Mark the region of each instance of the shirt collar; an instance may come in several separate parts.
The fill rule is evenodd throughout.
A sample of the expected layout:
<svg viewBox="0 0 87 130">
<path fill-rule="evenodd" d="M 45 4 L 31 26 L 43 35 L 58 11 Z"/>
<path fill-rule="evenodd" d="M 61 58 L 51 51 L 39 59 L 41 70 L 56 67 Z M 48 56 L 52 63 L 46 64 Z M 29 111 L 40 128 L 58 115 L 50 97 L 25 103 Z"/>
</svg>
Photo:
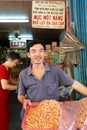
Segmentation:
<svg viewBox="0 0 87 130">
<path fill-rule="evenodd" d="M 31 75 L 32 74 L 31 67 L 30 65 L 28 68 L 28 75 Z"/>
<path fill-rule="evenodd" d="M 49 64 L 45 63 L 46 67 L 46 72 L 49 71 L 50 71 L 50 68 Z"/>
<path fill-rule="evenodd" d="M 45 63 L 46 67 L 46 72 L 50 71 L 50 67 L 49 64 Z M 31 75 L 32 73 L 31 68 L 31 64 L 28 68 L 28 75 Z"/>
</svg>

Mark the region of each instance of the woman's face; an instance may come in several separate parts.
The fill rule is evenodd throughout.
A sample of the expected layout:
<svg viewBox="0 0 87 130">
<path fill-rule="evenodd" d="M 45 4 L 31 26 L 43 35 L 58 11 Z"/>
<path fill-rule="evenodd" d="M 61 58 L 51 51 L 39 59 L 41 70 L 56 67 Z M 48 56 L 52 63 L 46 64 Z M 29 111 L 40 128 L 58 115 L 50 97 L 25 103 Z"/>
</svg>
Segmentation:
<svg viewBox="0 0 87 130">
<path fill-rule="evenodd" d="M 44 49 L 44 48 L 41 44 L 37 44 L 31 47 L 30 48 L 30 52 L 29 50 L 28 56 L 31 60 L 32 64 L 39 64 L 43 63 L 46 52 Z"/>
<path fill-rule="evenodd" d="M 9 68 L 12 68 L 16 67 L 19 61 L 18 59 L 13 60 L 9 59 Z"/>
</svg>

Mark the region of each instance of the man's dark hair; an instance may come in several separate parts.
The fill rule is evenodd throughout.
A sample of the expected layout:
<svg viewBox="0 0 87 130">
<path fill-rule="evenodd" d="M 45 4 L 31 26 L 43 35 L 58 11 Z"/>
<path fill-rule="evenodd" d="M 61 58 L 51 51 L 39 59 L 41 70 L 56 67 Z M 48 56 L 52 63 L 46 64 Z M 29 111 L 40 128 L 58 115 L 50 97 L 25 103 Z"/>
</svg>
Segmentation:
<svg viewBox="0 0 87 130">
<path fill-rule="evenodd" d="M 27 47 L 27 51 L 29 52 L 30 51 L 30 47 L 31 47 L 37 44 L 41 44 L 43 46 L 44 50 L 46 50 L 46 46 L 45 45 L 42 41 L 38 40 L 33 40 L 30 42 L 29 43 Z"/>
<path fill-rule="evenodd" d="M 14 52 L 10 52 L 8 53 L 7 54 L 6 59 L 7 61 L 10 57 L 11 60 L 17 60 L 15 59 L 21 60 L 21 58 L 19 54 L 20 53 Z"/>
</svg>

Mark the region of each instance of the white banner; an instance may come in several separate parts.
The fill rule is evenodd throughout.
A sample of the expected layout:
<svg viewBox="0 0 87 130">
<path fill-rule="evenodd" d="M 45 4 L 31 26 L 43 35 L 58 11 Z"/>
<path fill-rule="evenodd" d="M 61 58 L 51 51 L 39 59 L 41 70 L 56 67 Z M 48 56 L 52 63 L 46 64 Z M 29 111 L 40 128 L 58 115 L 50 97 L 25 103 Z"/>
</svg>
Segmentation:
<svg viewBox="0 0 87 130">
<path fill-rule="evenodd" d="M 35 28 L 43 28 L 58 29 L 64 29 L 65 27 L 65 1 L 61 1 L 57 0 L 58 1 L 51 1 L 53 0 L 49 1 L 45 1 L 37 0 L 36 1 L 32 1 L 32 27 Z"/>
</svg>

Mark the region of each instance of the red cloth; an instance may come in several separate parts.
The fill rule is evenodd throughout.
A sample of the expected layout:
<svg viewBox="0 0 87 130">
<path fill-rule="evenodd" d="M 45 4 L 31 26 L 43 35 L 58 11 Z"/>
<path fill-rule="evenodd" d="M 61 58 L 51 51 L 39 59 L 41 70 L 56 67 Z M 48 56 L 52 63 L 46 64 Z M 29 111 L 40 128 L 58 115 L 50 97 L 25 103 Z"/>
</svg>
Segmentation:
<svg viewBox="0 0 87 130">
<path fill-rule="evenodd" d="M 0 130 L 8 130 L 9 122 L 10 118 L 10 114 L 9 99 L 10 91 L 8 90 L 3 90 L 1 84 L 1 79 L 6 79 L 9 83 L 10 81 L 10 74 L 9 70 L 6 69 L 4 65 L 0 65 Z"/>
</svg>

